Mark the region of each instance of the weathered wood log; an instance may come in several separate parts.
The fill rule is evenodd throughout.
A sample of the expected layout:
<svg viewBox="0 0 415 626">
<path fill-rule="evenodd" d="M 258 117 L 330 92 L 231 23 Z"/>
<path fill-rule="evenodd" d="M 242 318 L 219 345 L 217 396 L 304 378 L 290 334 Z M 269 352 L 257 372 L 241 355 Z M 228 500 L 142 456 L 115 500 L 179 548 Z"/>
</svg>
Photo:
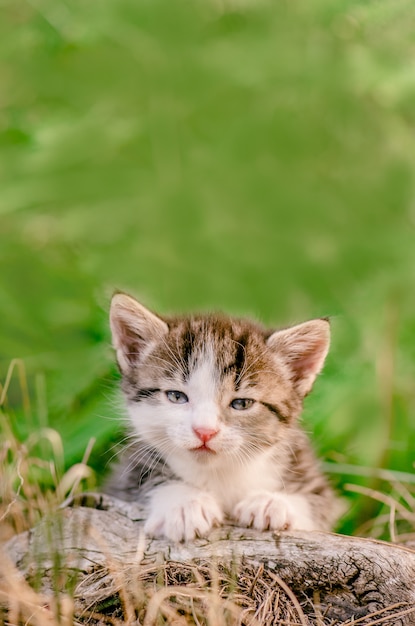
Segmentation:
<svg viewBox="0 0 415 626">
<path fill-rule="evenodd" d="M 58 567 L 77 574 L 75 595 L 79 612 L 87 610 L 99 612 L 108 600 L 121 593 L 135 580 L 150 572 L 157 572 L 157 567 L 170 567 L 170 574 L 164 570 L 164 577 L 175 582 L 190 583 L 195 562 L 203 569 L 217 567 L 220 577 L 233 572 L 238 581 L 250 580 L 246 594 L 255 599 L 254 587 L 261 584 L 283 593 L 280 585 L 288 585 L 303 608 L 298 613 L 298 624 L 321 624 L 356 623 L 360 625 L 379 624 L 394 626 L 409 626 L 415 624 L 415 550 L 379 541 L 319 532 L 259 532 L 230 525 L 215 529 L 209 537 L 185 544 L 172 544 L 163 540 L 153 540 L 143 535 L 144 511 L 135 505 L 104 496 L 83 497 L 76 506 L 69 506 L 61 510 L 60 514 L 45 518 L 35 529 L 14 538 L 6 546 L 7 555 L 26 577 L 33 577 L 39 570 L 44 588 L 52 589 L 56 575 L 56 555 L 60 554 Z M 248 623 L 255 611 L 252 607 L 246 614 Z M 263 619 L 260 623 L 282 623 Z"/>
</svg>

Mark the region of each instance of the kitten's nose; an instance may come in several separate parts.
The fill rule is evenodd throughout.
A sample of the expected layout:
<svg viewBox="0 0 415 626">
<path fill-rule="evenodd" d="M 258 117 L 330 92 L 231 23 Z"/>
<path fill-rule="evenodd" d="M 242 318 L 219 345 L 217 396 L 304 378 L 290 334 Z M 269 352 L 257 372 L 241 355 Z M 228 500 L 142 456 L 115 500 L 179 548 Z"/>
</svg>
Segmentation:
<svg viewBox="0 0 415 626">
<path fill-rule="evenodd" d="M 214 437 L 219 431 L 217 430 L 205 428 L 193 428 L 193 430 L 196 435 L 204 444 Z"/>
</svg>

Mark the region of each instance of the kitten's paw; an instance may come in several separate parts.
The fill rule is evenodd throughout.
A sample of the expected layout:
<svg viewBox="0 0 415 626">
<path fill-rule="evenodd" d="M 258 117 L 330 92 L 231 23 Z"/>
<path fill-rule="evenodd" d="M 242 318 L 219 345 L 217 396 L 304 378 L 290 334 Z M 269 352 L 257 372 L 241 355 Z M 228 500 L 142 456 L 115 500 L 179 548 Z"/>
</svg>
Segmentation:
<svg viewBox="0 0 415 626">
<path fill-rule="evenodd" d="M 205 536 L 213 526 L 221 523 L 223 519 L 223 513 L 215 499 L 208 493 L 199 491 L 186 485 L 177 484 L 161 486 L 153 496 L 151 503 L 150 513 L 144 527 L 145 533 L 153 537 L 165 537 L 175 542 L 192 540 L 196 537 Z"/>
<path fill-rule="evenodd" d="M 233 517 L 240 525 L 254 528 L 261 531 L 266 530 L 315 530 L 316 527 L 312 519 L 309 505 L 304 497 L 293 494 L 289 494 L 266 492 L 251 495 L 236 505 L 233 511 Z"/>
</svg>

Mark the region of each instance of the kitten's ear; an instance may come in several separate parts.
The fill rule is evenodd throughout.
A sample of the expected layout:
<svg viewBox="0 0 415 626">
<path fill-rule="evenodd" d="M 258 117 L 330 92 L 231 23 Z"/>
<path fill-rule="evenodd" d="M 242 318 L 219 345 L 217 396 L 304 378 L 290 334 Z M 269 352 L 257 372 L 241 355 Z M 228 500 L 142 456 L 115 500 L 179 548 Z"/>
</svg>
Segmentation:
<svg viewBox="0 0 415 626">
<path fill-rule="evenodd" d="M 290 328 L 274 332 L 267 340 L 267 344 L 280 355 L 290 367 L 295 385 L 303 397 L 310 392 L 317 375 L 321 370 L 328 352 L 330 341 L 330 325 L 328 319 L 315 319 Z"/>
<path fill-rule="evenodd" d="M 145 350 L 168 332 L 168 326 L 164 321 L 151 312 L 129 295 L 118 293 L 112 297 L 110 313 L 110 324 L 112 333 L 113 345 L 116 351 L 119 365 L 122 372 L 126 372 L 137 363 Z"/>
</svg>

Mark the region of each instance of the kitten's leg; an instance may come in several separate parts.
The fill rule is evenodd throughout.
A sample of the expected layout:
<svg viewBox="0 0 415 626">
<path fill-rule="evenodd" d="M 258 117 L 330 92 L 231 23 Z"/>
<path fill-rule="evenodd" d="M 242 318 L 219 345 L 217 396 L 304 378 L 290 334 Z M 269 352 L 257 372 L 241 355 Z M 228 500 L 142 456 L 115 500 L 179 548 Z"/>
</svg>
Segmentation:
<svg viewBox="0 0 415 626">
<path fill-rule="evenodd" d="M 223 513 L 220 507 L 212 495 L 178 481 L 168 483 L 155 488 L 151 495 L 149 515 L 144 528 L 147 534 L 154 537 L 164 536 L 173 541 L 191 540 L 198 536 L 204 536 L 209 532 L 213 525 L 220 524 L 223 519 Z"/>
<path fill-rule="evenodd" d="M 319 529 L 322 530 L 316 522 L 310 504 L 305 496 L 300 494 L 291 494 L 280 492 L 257 492 L 250 495 L 237 504 L 233 509 L 232 516 L 240 525 L 248 527 L 252 526 L 256 529 L 261 530 L 315 530 Z"/>
</svg>

